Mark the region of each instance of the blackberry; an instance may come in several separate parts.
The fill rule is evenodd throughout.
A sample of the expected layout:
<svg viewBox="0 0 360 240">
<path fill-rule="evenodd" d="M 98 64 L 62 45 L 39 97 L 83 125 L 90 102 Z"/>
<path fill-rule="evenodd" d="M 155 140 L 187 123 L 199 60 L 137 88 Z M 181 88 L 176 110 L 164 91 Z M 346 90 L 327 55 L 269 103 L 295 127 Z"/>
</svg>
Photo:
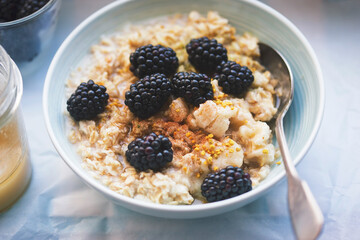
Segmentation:
<svg viewBox="0 0 360 240">
<path fill-rule="evenodd" d="M 179 63 L 177 56 L 173 49 L 165 47 L 161 45 L 152 46 L 154 45 L 150 44 L 137 48 L 135 52 L 131 53 L 130 58 L 130 62 L 131 64 L 130 69 L 137 77 L 141 78 L 145 76 L 150 75 L 154 73 L 162 73 L 169 77 L 174 74 L 177 70 Z"/>
<path fill-rule="evenodd" d="M 76 90 L 67 101 L 67 109 L 70 114 L 76 121 L 85 120 L 91 120 L 95 118 L 100 113 L 104 112 L 106 106 L 108 102 L 109 96 L 106 92 L 106 88 L 103 86 L 95 84 L 91 79 L 86 83 L 84 82 L 80 84 Z"/>
<path fill-rule="evenodd" d="M 50 0 L 0 0 L 0 22 L 7 22 L 22 18 L 31 14 L 37 11 L 43 7 Z"/>
<path fill-rule="evenodd" d="M 133 167 L 139 171 L 145 171 L 151 169 L 154 171 L 158 171 L 162 169 L 167 163 L 172 161 L 173 157 L 172 143 L 168 138 L 161 135 L 156 135 L 155 133 L 151 133 L 151 134 L 142 138 L 138 138 L 130 143 L 127 150 L 125 155 L 127 160 Z"/>
<path fill-rule="evenodd" d="M 26 16 L 30 15 L 35 12 L 42 8 L 49 0 L 19 0 L 21 6 L 19 8 L 17 14 L 17 18 L 22 18 Z"/>
<path fill-rule="evenodd" d="M 229 166 L 215 173 L 210 173 L 204 180 L 201 186 L 202 195 L 206 198 L 208 202 L 213 202 L 222 200 L 234 197 L 242 194 L 251 190 L 252 190 L 252 182 L 248 173 L 244 173 L 242 169 L 238 167 Z"/>
<path fill-rule="evenodd" d="M 156 73 L 145 77 L 130 86 L 130 90 L 126 92 L 125 97 L 125 103 L 134 114 L 139 117 L 144 119 L 149 117 L 153 115 L 158 112 L 168 99 L 171 93 L 171 84 L 169 79 L 165 75 L 160 73 Z"/>
<path fill-rule="evenodd" d="M 228 60 L 226 47 L 225 49 L 222 44 L 218 43 L 216 39 L 209 39 L 206 37 L 196 39 L 192 39 L 186 46 L 186 50 L 189 56 L 189 60 L 191 64 L 195 67 L 197 71 L 206 73 L 210 74 L 215 72 L 217 66 L 224 62 Z"/>
<path fill-rule="evenodd" d="M 253 75 L 250 69 L 249 69 L 245 66 L 241 66 L 235 62 L 231 61 L 228 61 L 220 66 L 219 68 L 218 77 L 218 82 L 221 87 L 222 87 L 224 92 L 227 93 L 231 94 L 238 95 L 245 92 L 251 85 L 253 83 L 254 79 Z"/>
<path fill-rule="evenodd" d="M 18 4 L 18 0 L 0 0 L 0 22 L 7 22 L 12 21 L 16 19 L 16 16 Z"/>
<path fill-rule="evenodd" d="M 191 73 L 185 72 L 179 72 L 174 75 L 172 80 L 173 92 L 176 97 L 182 97 L 189 103 L 195 105 L 193 106 L 198 106 L 203 103 L 207 100 L 213 100 L 214 96 L 211 80 L 207 75 L 199 73 L 189 72 Z"/>
</svg>

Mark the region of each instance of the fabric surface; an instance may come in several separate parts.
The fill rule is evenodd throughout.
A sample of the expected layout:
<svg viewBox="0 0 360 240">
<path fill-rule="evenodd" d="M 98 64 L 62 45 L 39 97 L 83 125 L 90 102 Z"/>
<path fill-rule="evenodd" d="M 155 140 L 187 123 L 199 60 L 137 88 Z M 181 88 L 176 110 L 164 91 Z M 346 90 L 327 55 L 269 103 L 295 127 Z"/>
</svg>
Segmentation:
<svg viewBox="0 0 360 240">
<path fill-rule="evenodd" d="M 98 9 L 112 1 L 108 0 L 97 1 L 93 0 L 82 1 L 78 0 L 63 0 L 59 15 L 59 22 L 51 46 L 30 64 L 20 67 L 24 80 L 24 95 L 22 101 L 22 109 L 29 139 L 33 172 L 31 184 L 21 199 L 7 212 L 0 214 L 0 239 L 202 239 L 294 239 L 287 207 L 287 186 L 286 181 L 279 183 L 266 195 L 244 207 L 229 213 L 207 218 L 191 220 L 171 220 L 145 216 L 115 205 L 84 184 L 61 159 L 54 148 L 46 131 L 42 108 L 42 90 L 47 69 L 57 49 L 68 34 L 84 19 Z M 307 0 L 303 1 L 267 0 L 266 3 L 290 19 L 305 35 L 314 49 L 320 62 L 325 80 L 326 102 L 324 116 L 318 135 L 308 153 L 297 167 L 300 176 L 307 181 L 325 216 L 325 225 L 320 239 L 358 239 L 360 218 L 360 160 L 360 142 L 357 138 L 360 134 L 360 71 L 359 44 L 360 0 Z"/>
</svg>

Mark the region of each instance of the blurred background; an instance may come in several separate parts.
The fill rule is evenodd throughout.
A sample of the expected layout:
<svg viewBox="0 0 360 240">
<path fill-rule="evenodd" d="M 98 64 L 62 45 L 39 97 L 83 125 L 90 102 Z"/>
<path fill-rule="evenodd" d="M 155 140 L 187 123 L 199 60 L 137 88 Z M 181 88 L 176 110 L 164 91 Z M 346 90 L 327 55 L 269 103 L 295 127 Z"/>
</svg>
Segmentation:
<svg viewBox="0 0 360 240">
<path fill-rule="evenodd" d="M 170 220 L 145 216 L 115 205 L 96 192 L 87 187 L 63 162 L 53 147 L 46 131 L 42 110 L 42 90 L 47 69 L 57 49 L 69 33 L 83 20 L 98 9 L 113 1 L 107 0 L 62 0 L 55 35 L 48 48 L 41 52 L 32 62 L 21 67 L 24 84 L 24 95 L 22 101 L 22 108 L 30 144 L 31 158 L 33 165 L 33 177 L 29 188 L 21 199 L 7 212 L 0 214 L 0 239 L 95 239 L 99 238 L 120 239 L 285 239 L 294 239 L 286 202 L 287 186 L 286 181 L 282 181 L 266 195 L 246 206 L 230 213 L 208 218 L 192 220 Z M 360 54 L 360 13 L 360 0 L 265 0 L 264 2 L 281 13 L 295 24 L 310 42 L 319 60 L 324 75 L 326 97 L 324 117 L 318 135 L 308 153 L 297 168 L 301 177 L 308 182 L 325 216 L 325 226 L 319 239 L 359 239 L 360 209 L 360 142 L 358 138 L 360 134 L 360 58 L 356 55 Z"/>
</svg>

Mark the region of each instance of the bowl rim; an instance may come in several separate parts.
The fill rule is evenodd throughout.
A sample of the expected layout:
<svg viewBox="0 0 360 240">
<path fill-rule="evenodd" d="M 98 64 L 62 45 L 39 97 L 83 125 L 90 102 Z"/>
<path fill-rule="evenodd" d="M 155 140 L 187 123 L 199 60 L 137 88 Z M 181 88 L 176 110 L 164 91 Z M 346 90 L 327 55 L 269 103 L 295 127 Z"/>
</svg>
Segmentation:
<svg viewBox="0 0 360 240">
<path fill-rule="evenodd" d="M 70 43 L 87 25 L 111 9 L 130 1 L 128 0 L 115 1 L 103 7 L 88 17 L 82 22 L 71 32 L 58 49 L 49 67 L 46 77 L 43 94 L 43 109 L 47 130 L 53 144 L 61 157 L 70 168 L 86 183 L 109 198 L 119 200 L 126 204 L 126 206 L 131 206 L 136 208 L 140 208 L 162 212 L 184 213 L 185 212 L 200 212 L 212 210 L 220 207 L 233 206 L 247 199 L 252 199 L 268 190 L 286 176 L 284 170 L 265 183 L 260 185 L 253 190 L 239 196 L 222 201 L 204 204 L 188 205 L 168 205 L 142 201 L 125 196 L 117 193 L 93 178 L 89 174 L 84 171 L 78 171 L 76 166 L 72 161 L 68 159 L 66 152 L 62 149 L 61 145 L 56 138 L 50 120 L 47 101 L 49 94 L 50 81 L 56 66 L 59 62 L 60 57 Z M 316 72 L 319 86 L 319 109 L 310 135 L 296 159 L 293 159 L 295 166 L 301 161 L 309 150 L 319 130 L 323 115 L 324 109 L 325 95 L 324 84 L 320 66 L 314 51 L 305 37 L 293 23 L 274 9 L 267 5 L 258 1 L 246 0 L 242 1 L 253 5 L 268 13 L 282 22 L 300 39 L 314 64 L 315 72 Z"/>
<path fill-rule="evenodd" d="M 9 28 L 16 27 L 16 26 L 36 18 L 43 13 L 58 1 L 59 0 L 49 0 L 45 5 L 38 10 L 29 15 L 26 16 L 21 18 L 6 22 L 4 22 L 0 23 L 0 28 Z"/>
</svg>

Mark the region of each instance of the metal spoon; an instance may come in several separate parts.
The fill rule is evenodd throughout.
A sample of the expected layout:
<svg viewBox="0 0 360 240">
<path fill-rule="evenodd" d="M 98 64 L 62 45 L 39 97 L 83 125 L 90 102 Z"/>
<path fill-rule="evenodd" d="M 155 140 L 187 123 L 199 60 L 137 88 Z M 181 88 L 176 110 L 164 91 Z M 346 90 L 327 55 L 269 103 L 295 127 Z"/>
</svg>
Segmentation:
<svg viewBox="0 0 360 240">
<path fill-rule="evenodd" d="M 260 63 L 264 66 L 272 73 L 274 77 L 278 79 L 281 87 L 283 91 L 277 102 L 278 112 L 276 115 L 275 130 L 277 139 L 280 149 L 287 176 L 288 180 L 288 202 L 292 223 L 297 239 L 311 240 L 316 238 L 321 231 L 324 219 L 321 211 L 317 203 L 306 182 L 300 179 L 294 165 L 287 145 L 283 127 L 283 119 L 291 104 L 293 97 L 294 86 L 292 73 L 286 61 L 277 51 L 265 44 L 259 42 L 260 52 Z"/>
</svg>

